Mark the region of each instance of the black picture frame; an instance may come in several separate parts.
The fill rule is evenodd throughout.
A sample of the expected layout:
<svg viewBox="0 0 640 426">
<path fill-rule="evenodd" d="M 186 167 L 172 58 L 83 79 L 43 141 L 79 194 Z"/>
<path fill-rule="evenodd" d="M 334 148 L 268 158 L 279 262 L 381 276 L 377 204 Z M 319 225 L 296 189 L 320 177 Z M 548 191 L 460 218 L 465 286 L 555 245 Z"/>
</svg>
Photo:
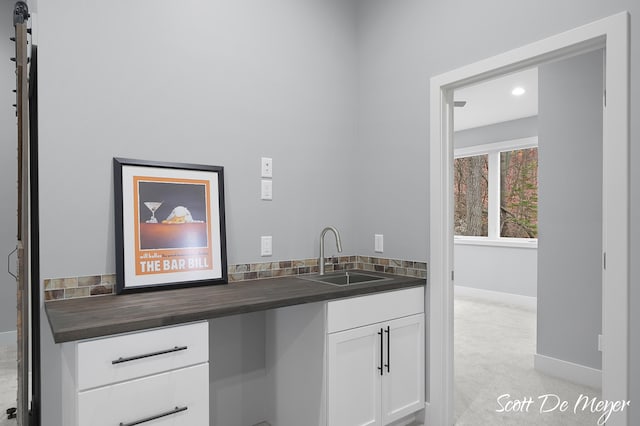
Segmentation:
<svg viewBox="0 0 640 426">
<path fill-rule="evenodd" d="M 222 166 L 216 166 L 162 162 L 121 158 L 113 158 L 114 184 L 116 277 L 116 294 L 221 284 L 228 283 L 226 243 L 224 190 L 224 170 Z"/>
</svg>

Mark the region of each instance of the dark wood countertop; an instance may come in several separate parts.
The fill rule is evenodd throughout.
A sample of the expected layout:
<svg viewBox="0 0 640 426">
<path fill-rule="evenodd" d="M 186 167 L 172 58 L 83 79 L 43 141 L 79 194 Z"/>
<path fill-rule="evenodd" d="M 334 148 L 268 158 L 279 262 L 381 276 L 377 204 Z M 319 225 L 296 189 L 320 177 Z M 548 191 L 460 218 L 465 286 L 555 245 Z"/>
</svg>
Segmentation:
<svg viewBox="0 0 640 426">
<path fill-rule="evenodd" d="M 189 322 L 271 309 L 293 305 L 322 301 L 425 285 L 424 279 L 361 271 L 367 274 L 385 276 L 388 280 L 345 286 L 337 286 L 308 280 L 295 276 L 238 282 L 229 284 L 122 295 L 113 295 L 45 302 L 45 309 L 55 342 L 61 343 Z"/>
</svg>

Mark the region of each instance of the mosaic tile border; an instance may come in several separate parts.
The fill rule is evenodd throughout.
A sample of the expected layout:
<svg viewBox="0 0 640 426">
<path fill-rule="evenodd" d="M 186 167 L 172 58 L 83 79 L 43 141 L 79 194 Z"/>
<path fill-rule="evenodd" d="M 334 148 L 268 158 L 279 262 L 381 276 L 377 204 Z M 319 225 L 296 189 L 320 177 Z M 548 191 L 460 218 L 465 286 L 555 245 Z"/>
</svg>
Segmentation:
<svg viewBox="0 0 640 426">
<path fill-rule="evenodd" d="M 366 256 L 337 256 L 327 258 L 325 270 L 329 272 L 353 269 L 389 273 L 397 275 L 421 278 L 426 278 L 428 265 L 424 262 Z M 58 300 L 114 294 L 116 278 L 114 274 L 48 279 L 44 279 L 45 301 Z M 317 273 L 319 269 L 318 258 L 305 259 L 270 262 L 233 264 L 228 266 L 229 283 L 261 279 Z"/>
<path fill-rule="evenodd" d="M 99 275 L 78 277 L 47 279 L 44 280 L 44 289 L 45 301 L 104 295 L 113 294 L 115 290 L 116 277 L 115 274 Z"/>
</svg>

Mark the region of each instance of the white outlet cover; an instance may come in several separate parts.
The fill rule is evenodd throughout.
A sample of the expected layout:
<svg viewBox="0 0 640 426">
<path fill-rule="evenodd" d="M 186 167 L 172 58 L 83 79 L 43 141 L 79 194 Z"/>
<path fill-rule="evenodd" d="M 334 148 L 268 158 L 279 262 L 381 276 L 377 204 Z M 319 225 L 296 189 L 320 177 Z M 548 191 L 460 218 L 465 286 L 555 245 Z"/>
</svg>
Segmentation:
<svg viewBox="0 0 640 426">
<path fill-rule="evenodd" d="M 272 254 L 272 236 L 261 236 L 261 256 L 271 256 Z"/>
<path fill-rule="evenodd" d="M 263 179 L 261 181 L 261 199 L 264 200 L 272 200 L 272 188 L 273 188 L 271 180 L 267 180 Z"/>
<path fill-rule="evenodd" d="M 382 253 L 383 251 L 383 235 L 381 234 L 374 234 L 374 251 L 378 253 Z"/>
<path fill-rule="evenodd" d="M 262 157 L 261 160 L 261 177 L 266 178 L 271 178 L 273 175 L 273 162 L 272 158 L 268 157 Z"/>
</svg>

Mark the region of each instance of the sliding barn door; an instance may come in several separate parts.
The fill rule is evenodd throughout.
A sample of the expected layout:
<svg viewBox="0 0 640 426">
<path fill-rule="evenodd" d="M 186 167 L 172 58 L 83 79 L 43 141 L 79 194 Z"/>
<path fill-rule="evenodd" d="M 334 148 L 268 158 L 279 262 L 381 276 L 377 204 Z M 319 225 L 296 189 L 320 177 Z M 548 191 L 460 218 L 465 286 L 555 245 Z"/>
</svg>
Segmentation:
<svg viewBox="0 0 640 426">
<path fill-rule="evenodd" d="M 18 176 L 17 249 L 18 253 L 17 296 L 17 328 L 18 350 L 17 363 L 18 370 L 17 421 L 18 426 L 27 426 L 29 422 L 29 382 L 30 302 L 29 257 L 29 160 L 28 156 L 29 130 L 28 80 L 27 76 L 28 64 L 27 20 L 29 16 L 26 2 L 16 2 L 13 19 L 15 30 L 16 99 L 18 147 Z"/>
</svg>

